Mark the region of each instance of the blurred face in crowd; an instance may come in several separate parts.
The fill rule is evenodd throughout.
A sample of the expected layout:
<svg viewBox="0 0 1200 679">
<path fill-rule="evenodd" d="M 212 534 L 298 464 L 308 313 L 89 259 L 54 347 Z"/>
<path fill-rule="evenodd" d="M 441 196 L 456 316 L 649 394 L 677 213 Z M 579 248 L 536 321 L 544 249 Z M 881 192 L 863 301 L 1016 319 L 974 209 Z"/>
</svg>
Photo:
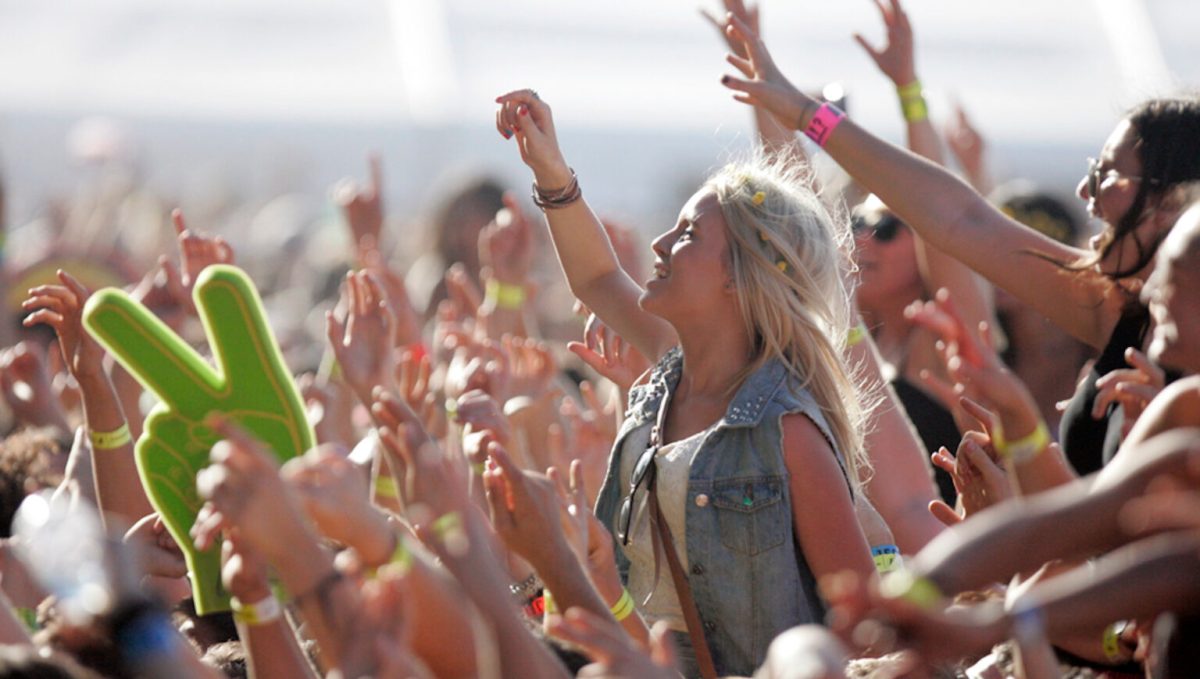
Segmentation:
<svg viewBox="0 0 1200 679">
<path fill-rule="evenodd" d="M 875 309 L 886 306 L 906 305 L 921 295 L 921 280 L 916 258 L 914 237 L 910 229 L 888 210 L 868 211 L 854 220 L 855 254 L 859 277 L 856 295 L 859 306 L 865 309 Z"/>
<path fill-rule="evenodd" d="M 1200 206 L 1194 206 L 1180 217 L 1175 228 L 1159 249 L 1156 268 L 1142 291 L 1143 301 L 1148 304 L 1155 324 L 1148 356 L 1160 365 L 1192 373 L 1200 372 Z"/>
<path fill-rule="evenodd" d="M 711 318 L 723 299 L 733 300 L 727 227 L 716 193 L 706 188 L 696 193 L 683 207 L 676 225 L 653 241 L 654 264 L 639 303 L 642 308 L 671 322 L 693 320 L 697 317 Z"/>
<path fill-rule="evenodd" d="M 1130 210 L 1140 188 L 1142 167 L 1136 148 L 1139 141 L 1135 128 L 1128 120 L 1121 120 L 1106 141 L 1099 157 L 1094 160 L 1076 189 L 1079 197 L 1085 201 L 1089 215 L 1104 222 L 1106 231 L 1111 230 Z M 1117 244 L 1099 264 L 1102 272 L 1120 271 L 1136 261 L 1138 249 L 1133 243 L 1126 242 Z M 1153 242 L 1163 224 L 1147 217 L 1130 236 L 1147 246 Z M 1098 249 L 1101 243 L 1101 234 L 1093 237 L 1090 244 L 1093 249 Z"/>
</svg>

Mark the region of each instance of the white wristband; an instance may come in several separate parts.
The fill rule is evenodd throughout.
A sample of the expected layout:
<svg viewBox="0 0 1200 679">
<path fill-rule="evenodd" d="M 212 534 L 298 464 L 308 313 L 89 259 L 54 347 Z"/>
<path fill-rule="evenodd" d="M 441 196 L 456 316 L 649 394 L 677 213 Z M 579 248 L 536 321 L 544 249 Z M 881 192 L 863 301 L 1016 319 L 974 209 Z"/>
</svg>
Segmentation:
<svg viewBox="0 0 1200 679">
<path fill-rule="evenodd" d="M 278 599 L 272 594 L 257 602 L 250 604 L 243 603 L 234 596 L 231 600 L 231 606 L 235 620 L 251 626 L 261 625 L 273 622 L 282 616 L 282 608 Z"/>
</svg>

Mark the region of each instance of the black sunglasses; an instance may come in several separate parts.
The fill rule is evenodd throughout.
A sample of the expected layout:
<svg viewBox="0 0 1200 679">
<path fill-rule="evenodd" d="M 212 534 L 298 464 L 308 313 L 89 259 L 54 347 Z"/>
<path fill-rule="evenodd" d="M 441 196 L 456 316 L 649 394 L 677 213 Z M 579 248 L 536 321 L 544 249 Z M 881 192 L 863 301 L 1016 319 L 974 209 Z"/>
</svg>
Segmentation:
<svg viewBox="0 0 1200 679">
<path fill-rule="evenodd" d="M 871 223 L 861 216 L 856 216 L 852 221 L 851 226 L 853 233 L 857 235 L 867 232 L 875 240 L 880 243 L 887 243 L 895 238 L 903 224 L 895 215 L 888 213 Z"/>
<path fill-rule="evenodd" d="M 655 460 L 659 447 L 656 443 L 652 443 L 642 453 L 635 465 L 631 478 L 630 489 L 621 505 L 618 519 L 617 532 L 623 546 L 628 546 L 630 537 L 632 519 L 636 495 L 641 488 L 653 489 L 657 467 Z"/>
<path fill-rule="evenodd" d="M 629 492 L 624 499 L 620 508 L 617 524 L 617 535 L 623 546 L 628 546 L 631 532 L 631 525 L 637 492 L 644 487 L 651 492 L 653 492 L 657 469 L 655 460 L 660 449 L 670 397 L 665 394 L 659 405 L 656 421 L 652 428 L 648 444 L 637 460 L 631 475 Z"/>
</svg>

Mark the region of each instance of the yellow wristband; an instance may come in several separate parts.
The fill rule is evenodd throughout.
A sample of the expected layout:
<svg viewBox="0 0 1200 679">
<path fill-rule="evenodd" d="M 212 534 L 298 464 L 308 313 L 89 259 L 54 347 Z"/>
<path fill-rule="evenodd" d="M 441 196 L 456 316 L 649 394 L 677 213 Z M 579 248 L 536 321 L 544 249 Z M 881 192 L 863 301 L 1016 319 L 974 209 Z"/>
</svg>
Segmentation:
<svg viewBox="0 0 1200 679">
<path fill-rule="evenodd" d="M 544 589 L 543 592 L 543 602 L 545 614 L 555 614 L 559 612 L 551 592 Z"/>
<path fill-rule="evenodd" d="M 93 450 L 110 450 L 122 447 L 132 441 L 131 434 L 127 423 L 122 425 L 117 429 L 110 432 L 103 432 L 89 431 L 89 435 L 92 445 Z"/>
<path fill-rule="evenodd" d="M 1120 639 L 1120 635 L 1124 630 L 1127 625 L 1127 621 L 1118 621 L 1107 626 L 1104 630 L 1102 637 L 1102 645 L 1105 656 L 1110 662 L 1115 663 L 1129 660 L 1130 655 L 1123 647 Z"/>
<path fill-rule="evenodd" d="M 888 574 L 881 582 L 881 591 L 884 596 L 895 599 L 903 599 L 922 609 L 928 610 L 934 608 L 938 602 L 944 598 L 940 590 L 930 579 L 920 576 L 914 576 L 910 571 L 902 570 Z"/>
<path fill-rule="evenodd" d="M 634 602 L 630 594 L 627 589 L 623 589 L 622 595 L 615 604 L 610 607 L 610 611 L 619 623 L 629 617 L 635 610 Z"/>
<path fill-rule="evenodd" d="M 389 476 L 380 475 L 376 477 L 375 494 L 380 497 L 395 499 L 399 497 L 398 489 L 394 480 Z"/>
<path fill-rule="evenodd" d="M 911 123 L 918 123 L 927 120 L 928 116 L 928 110 L 926 102 L 923 98 L 918 98 L 914 99 L 901 99 L 901 108 L 902 114 L 906 122 Z"/>
<path fill-rule="evenodd" d="M 900 100 L 920 98 L 923 96 L 923 87 L 919 79 L 917 79 L 905 85 L 897 86 L 896 90 Z"/>
<path fill-rule="evenodd" d="M 1034 458 L 1049 446 L 1051 439 L 1048 429 L 1045 423 L 1039 420 L 1038 424 L 1034 431 L 1022 438 L 1011 442 L 1005 439 L 1002 428 L 997 427 L 993 434 L 993 445 L 997 453 L 1002 457 L 1011 459 L 1016 463 L 1024 463 Z"/>
<path fill-rule="evenodd" d="M 269 623 L 281 618 L 282 608 L 277 598 L 272 594 L 260 601 L 249 604 L 243 603 L 235 597 L 231 597 L 231 606 L 235 620 L 250 626 L 256 626 Z"/>
<path fill-rule="evenodd" d="M 495 279 L 488 279 L 485 288 L 485 301 L 500 309 L 511 310 L 518 310 L 522 308 L 526 299 L 526 292 L 524 286 L 505 284 Z"/>
</svg>

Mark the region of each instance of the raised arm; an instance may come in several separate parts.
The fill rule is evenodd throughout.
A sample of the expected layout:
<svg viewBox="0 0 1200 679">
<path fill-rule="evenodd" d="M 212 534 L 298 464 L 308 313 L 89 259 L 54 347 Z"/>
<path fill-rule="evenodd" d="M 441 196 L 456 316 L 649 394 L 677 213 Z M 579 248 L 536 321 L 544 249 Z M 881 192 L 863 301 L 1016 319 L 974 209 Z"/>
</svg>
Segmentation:
<svg viewBox="0 0 1200 679">
<path fill-rule="evenodd" d="M 822 136 L 825 150 L 860 184 L 877 195 L 901 218 L 931 244 L 948 253 L 1025 302 L 1081 340 L 1099 348 L 1106 342 L 1124 301 L 1121 295 L 1106 295 L 1111 286 L 1099 277 L 1069 276 L 1052 262 L 1028 254 L 1032 251 L 1058 261 L 1077 261 L 1085 252 L 1056 242 L 1003 215 L 970 187 L 943 168 L 871 135 L 852 121 L 844 119 Z M 721 81 L 734 92 L 735 100 L 768 108 L 780 119 L 794 121 L 796 129 L 808 130 L 821 105 L 794 87 L 775 66 L 763 42 L 736 18 L 730 17 L 728 29 L 747 43 L 755 79 L 726 76 Z"/>
<path fill-rule="evenodd" d="M 873 47 L 863 36 L 856 34 L 855 39 L 895 87 L 906 126 L 908 149 L 938 165 L 946 165 L 941 138 L 930 120 L 922 86 L 915 65 L 915 43 L 911 23 L 899 0 L 875 0 L 886 28 L 886 43 L 879 48 Z M 949 289 L 954 295 L 967 326 L 973 334 L 980 321 L 994 322 L 990 291 L 968 266 L 949 254 L 927 243 L 925 238 L 918 236 L 915 241 L 918 264 L 927 290 Z"/>
<path fill-rule="evenodd" d="M 50 326 L 55 330 L 68 369 L 80 385 L 86 429 L 91 440 L 93 473 L 96 487 L 97 502 L 105 515 L 111 513 L 130 525 L 153 511 L 144 491 L 133 454 L 134 444 L 125 416 L 110 379 L 103 366 L 104 350 L 82 327 L 82 312 L 90 292 L 69 273 L 58 271 L 59 285 L 41 286 L 30 290 L 30 298 L 24 302 L 23 309 L 32 312 L 24 322 L 26 326 L 42 323 Z"/>
<path fill-rule="evenodd" d="M 642 289 L 621 267 L 600 221 L 581 196 L 573 200 L 551 201 L 545 211 L 554 245 L 571 290 L 576 297 L 651 360 L 655 360 L 676 343 L 673 330 L 663 321 L 640 309 L 638 302 Z M 575 175 L 564 159 L 558 144 L 550 107 L 531 90 L 519 90 L 498 97 L 497 128 L 505 139 L 515 139 L 523 161 L 533 170 L 537 191 L 549 198 L 568 198 L 577 186 Z"/>
<path fill-rule="evenodd" d="M 982 513 L 978 517 L 945 532 L 929 544 L 910 564 L 914 571 L 930 578 L 945 593 L 956 593 L 1006 579 L 1015 573 L 1037 567 L 1049 560 L 1086 557 L 1114 549 L 1136 538 L 1122 528 L 1118 515 L 1130 500 L 1143 494 L 1154 480 L 1165 474 L 1185 477 L 1195 457 L 1196 428 L 1164 434 L 1140 446 L 1136 456 L 1137 463 L 1118 474 L 1102 474 L 1094 480 L 1082 480 L 1042 493 L 1022 504 L 1010 502 Z"/>
</svg>

